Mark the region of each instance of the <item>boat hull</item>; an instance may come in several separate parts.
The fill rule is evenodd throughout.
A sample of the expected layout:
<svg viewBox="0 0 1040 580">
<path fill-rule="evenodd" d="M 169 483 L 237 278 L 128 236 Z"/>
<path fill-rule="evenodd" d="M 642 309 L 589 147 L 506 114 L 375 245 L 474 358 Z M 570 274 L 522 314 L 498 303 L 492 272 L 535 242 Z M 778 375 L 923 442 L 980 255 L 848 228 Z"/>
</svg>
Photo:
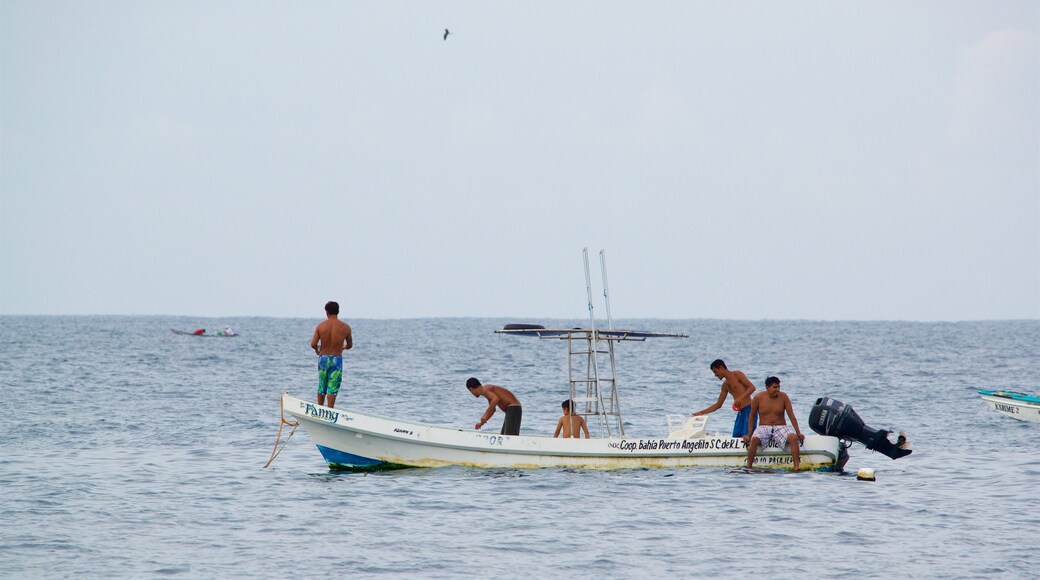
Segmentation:
<svg viewBox="0 0 1040 580">
<path fill-rule="evenodd" d="M 1024 421 L 1040 423 L 1040 397 L 1009 391 L 998 391 L 986 390 L 978 392 L 982 399 L 993 409 L 1007 416 Z"/>
<path fill-rule="evenodd" d="M 283 413 L 298 420 L 311 437 L 332 470 L 366 470 L 408 467 L 434 467 L 456 465 L 485 468 L 518 468 L 563 467 L 605 469 L 697 467 L 743 467 L 746 463 L 746 446 L 741 439 L 719 435 L 710 435 L 689 439 L 632 437 L 627 438 L 566 439 L 543 436 L 511 436 L 479 431 L 437 426 L 382 417 L 346 409 L 331 409 L 284 394 L 282 399 Z M 801 470 L 839 471 L 839 439 L 830 436 L 807 435 L 800 449 Z M 792 469 L 793 461 L 790 452 L 776 447 L 759 448 L 754 468 Z"/>
</svg>

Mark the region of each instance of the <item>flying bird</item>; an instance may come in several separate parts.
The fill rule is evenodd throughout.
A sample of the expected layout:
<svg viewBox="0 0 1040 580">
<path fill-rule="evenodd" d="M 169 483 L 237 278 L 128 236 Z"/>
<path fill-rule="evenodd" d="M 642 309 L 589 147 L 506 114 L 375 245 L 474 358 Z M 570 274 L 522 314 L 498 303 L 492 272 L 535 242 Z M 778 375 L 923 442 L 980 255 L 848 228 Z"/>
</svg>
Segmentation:
<svg viewBox="0 0 1040 580">
<path fill-rule="evenodd" d="M 443 36 L 443 40 L 445 40 L 445 42 L 447 38 L 450 33 L 449 29 L 445 28 L 444 31 Z"/>
</svg>

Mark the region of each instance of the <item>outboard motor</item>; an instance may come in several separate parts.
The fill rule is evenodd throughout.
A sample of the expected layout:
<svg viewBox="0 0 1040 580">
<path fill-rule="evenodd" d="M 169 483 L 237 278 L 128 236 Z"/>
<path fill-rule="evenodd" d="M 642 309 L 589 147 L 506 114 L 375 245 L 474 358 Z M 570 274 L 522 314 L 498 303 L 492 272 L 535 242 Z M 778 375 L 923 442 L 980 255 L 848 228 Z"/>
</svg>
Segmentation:
<svg viewBox="0 0 1040 580">
<path fill-rule="evenodd" d="M 866 425 L 851 406 L 829 397 L 822 397 L 817 400 L 810 413 L 810 427 L 819 434 L 844 439 L 855 440 L 865 445 L 867 449 L 879 452 L 893 459 L 897 459 L 910 454 L 913 450 L 905 448 L 905 439 L 901 436 L 899 442 L 893 443 L 888 438 L 889 432 L 885 430 L 876 430 Z"/>
</svg>

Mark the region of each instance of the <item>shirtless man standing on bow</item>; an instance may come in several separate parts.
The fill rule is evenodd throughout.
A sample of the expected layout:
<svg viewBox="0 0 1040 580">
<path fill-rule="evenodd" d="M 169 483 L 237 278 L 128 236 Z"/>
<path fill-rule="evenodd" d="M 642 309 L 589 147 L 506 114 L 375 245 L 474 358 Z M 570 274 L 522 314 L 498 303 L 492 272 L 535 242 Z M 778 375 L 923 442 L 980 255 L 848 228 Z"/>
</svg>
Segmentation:
<svg viewBox="0 0 1040 580">
<path fill-rule="evenodd" d="M 315 329 L 310 346 L 319 357 L 318 362 L 319 377 L 317 395 L 317 403 L 328 407 L 333 409 L 341 383 L 343 366 L 342 359 L 342 351 L 352 349 L 352 330 L 350 326 L 338 318 L 339 310 L 339 303 L 330 300 L 324 307 L 328 318 L 319 324 Z"/>
</svg>

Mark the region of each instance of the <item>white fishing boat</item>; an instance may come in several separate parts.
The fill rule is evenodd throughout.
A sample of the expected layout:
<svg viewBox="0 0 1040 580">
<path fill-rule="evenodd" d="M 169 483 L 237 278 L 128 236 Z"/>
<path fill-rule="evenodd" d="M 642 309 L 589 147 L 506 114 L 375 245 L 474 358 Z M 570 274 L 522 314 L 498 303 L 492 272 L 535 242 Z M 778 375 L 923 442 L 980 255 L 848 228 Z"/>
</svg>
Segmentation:
<svg viewBox="0 0 1040 580">
<path fill-rule="evenodd" d="M 994 390 L 983 390 L 977 392 L 990 407 L 1003 414 L 1018 420 L 1033 422 L 1040 422 L 1040 396 L 1026 394 L 1012 391 Z"/>
<path fill-rule="evenodd" d="M 683 338 L 687 335 L 613 329 L 610 313 L 604 254 L 600 252 L 608 326 L 602 330 L 596 328 L 586 249 L 585 270 L 589 303 L 589 328 L 550 328 L 529 324 L 508 325 L 497 333 L 560 341 L 567 347 L 569 363 L 568 382 L 573 414 L 584 416 L 589 426 L 595 422 L 606 436 L 586 439 L 556 438 L 544 435 L 506 435 L 449 426 L 440 426 L 372 414 L 353 409 L 331 409 L 284 393 L 281 398 L 282 423 L 304 427 L 332 470 L 361 470 L 459 465 L 483 468 L 577 467 L 606 469 L 700 467 L 733 468 L 746 466 L 747 446 L 742 438 L 707 431 L 707 416 L 670 415 L 664 418 L 659 434 L 631 436 L 624 432 L 616 373 L 615 346 L 621 343 L 666 337 Z M 887 439 L 888 432 L 867 428 L 850 407 L 833 399 L 819 398 L 810 417 L 810 426 L 821 435 L 807 434 L 800 448 L 800 470 L 841 471 L 847 458 L 845 439 L 855 439 L 895 459 L 911 452 L 895 448 Z M 790 469 L 794 466 L 790 448 L 763 446 L 757 451 L 753 468 Z M 271 460 L 278 454 L 281 430 Z"/>
<path fill-rule="evenodd" d="M 359 470 L 458 465 L 486 468 L 574 467 L 583 468 L 712 467 L 740 467 L 746 465 L 746 444 L 739 438 L 705 432 L 705 421 L 692 420 L 674 426 L 673 430 L 660 436 L 620 436 L 585 439 L 559 438 L 529 435 L 510 436 L 459 428 L 439 426 L 379 416 L 348 409 L 331 409 L 285 394 L 281 395 L 284 414 L 295 418 L 307 431 L 332 470 Z M 839 470 L 840 443 L 837 437 L 809 435 L 800 449 L 800 469 L 805 470 L 830 471 Z M 754 467 L 791 469 L 792 458 L 789 450 L 767 447 L 758 451 Z"/>
</svg>

